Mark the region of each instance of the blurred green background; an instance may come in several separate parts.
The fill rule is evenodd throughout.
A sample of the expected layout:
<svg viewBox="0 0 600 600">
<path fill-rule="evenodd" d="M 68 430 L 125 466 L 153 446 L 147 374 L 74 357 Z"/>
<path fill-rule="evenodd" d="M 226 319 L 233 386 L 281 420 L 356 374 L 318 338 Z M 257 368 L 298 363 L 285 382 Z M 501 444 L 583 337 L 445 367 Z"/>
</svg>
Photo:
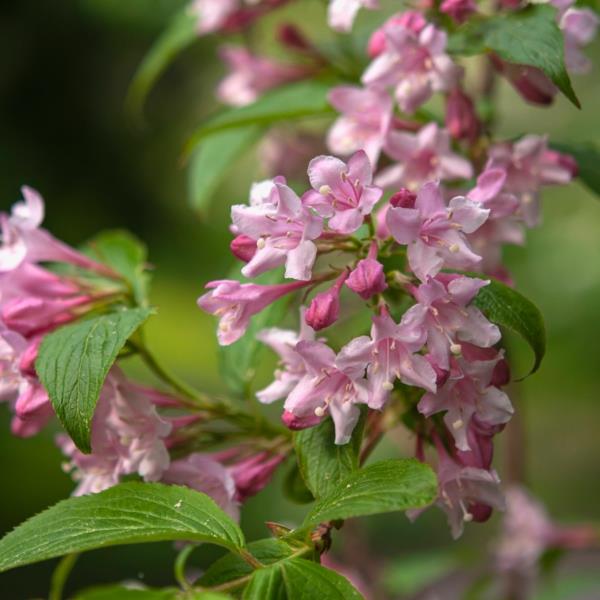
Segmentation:
<svg viewBox="0 0 600 600">
<path fill-rule="evenodd" d="M 216 58 L 214 38 L 200 40 L 178 58 L 149 97 L 146 128 L 139 129 L 126 117 L 123 107 L 127 87 L 135 68 L 168 16 L 182 3 L 174 0 L 4 0 L 0 5 L 0 197 L 3 211 L 19 198 L 19 188 L 24 182 L 40 190 L 47 202 L 46 227 L 74 246 L 104 228 L 126 227 L 147 242 L 155 271 L 153 299 L 160 313 L 149 325 L 149 339 L 159 357 L 179 374 L 207 391 L 225 391 L 219 376 L 214 321 L 197 310 L 195 301 L 207 280 L 223 277 L 232 263 L 228 250 L 228 206 L 245 200 L 250 182 L 261 177 L 252 154 L 232 166 L 232 176 L 221 186 L 209 215 L 200 220 L 187 205 L 186 172 L 180 157 L 183 143 L 196 125 L 216 107 L 212 91 L 223 70 Z M 540 306 L 546 318 L 549 336 L 547 356 L 539 372 L 512 389 L 527 431 L 527 453 L 521 459 L 530 487 L 559 521 L 600 522 L 597 494 L 600 490 L 600 202 L 578 184 L 545 193 L 543 227 L 530 232 L 527 248 L 511 249 L 507 258 L 520 290 Z M 431 510 L 411 526 L 402 515 L 367 519 L 349 526 L 336 538 L 335 551 L 345 559 L 355 557 L 371 578 L 375 572 L 394 594 L 411 588 L 402 565 L 417 553 L 433 548 L 440 554 L 431 574 L 453 554 L 474 565 L 484 557 L 499 521 L 471 527 L 460 541 L 452 544 L 441 515 Z M 21 440 L 10 437 L 8 409 L 0 406 L 0 459 L 3 470 L 0 531 L 5 531 L 71 492 L 73 485 L 61 469 L 61 456 L 52 443 L 56 430 L 49 429 L 34 439 Z M 507 137 L 527 132 L 548 133 L 556 140 L 600 142 L 599 66 L 591 76 L 574 80 L 584 108 L 579 112 L 561 98 L 551 109 L 526 107 L 506 85 L 501 88 L 500 128 Z M 132 578 L 156 585 L 172 583 L 171 566 L 175 552 L 170 543 L 93 552 L 80 559 L 67 589 Z M 248 502 L 241 519 L 250 539 L 267 536 L 264 520 L 293 522 L 303 511 L 283 498 L 278 483 Z M 47 563 L 0 575 L 0 599 L 45 597 L 53 564 Z M 293 7 L 277 17 L 299 17 L 314 35 L 313 22 L 323 23 L 322 2 L 306 0 L 303 12 Z M 407 436 L 399 432 L 380 452 L 398 455 L 412 451 Z M 531 357 L 517 349 L 517 372 L 524 373 Z M 202 565 L 214 550 L 201 549 L 190 562 Z M 503 448 L 499 447 L 497 465 L 502 476 Z M 267 380 L 270 362 L 266 361 L 262 379 Z M 589 50 L 600 59 L 598 44 Z"/>
</svg>

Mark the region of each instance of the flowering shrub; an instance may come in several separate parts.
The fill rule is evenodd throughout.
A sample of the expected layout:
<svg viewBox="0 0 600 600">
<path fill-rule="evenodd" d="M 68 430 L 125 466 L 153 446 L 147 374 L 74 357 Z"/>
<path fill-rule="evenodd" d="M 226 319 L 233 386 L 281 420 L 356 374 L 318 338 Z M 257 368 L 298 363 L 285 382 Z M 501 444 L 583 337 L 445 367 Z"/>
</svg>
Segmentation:
<svg viewBox="0 0 600 600">
<path fill-rule="evenodd" d="M 587 528 L 559 528 L 521 488 L 505 492 L 493 464 L 494 443 L 515 412 L 508 393 L 512 375 L 502 335 L 508 329 L 520 336 L 534 351 L 533 374 L 545 354 L 544 322 L 537 308 L 517 290 L 502 257 L 504 245 L 525 245 L 527 229 L 539 226 L 544 187 L 569 184 L 576 176 L 598 193 L 600 186 L 593 164 L 599 153 L 590 146 L 555 145 L 545 137 L 526 133 L 510 141 L 495 138 L 494 79 L 504 76 L 529 103 L 549 104 L 559 92 L 579 106 L 569 75 L 592 67 L 583 50 L 595 34 L 599 19 L 593 10 L 562 2 L 526 5 L 504 0 L 485 13 L 472 1 L 423 2 L 404 13 L 388 14 L 377 0 L 330 0 L 326 14 L 330 28 L 349 36 L 360 8 L 381 18 L 361 44 L 362 56 L 349 59 L 308 37 L 296 24 L 284 24 L 276 33 L 286 61 L 268 57 L 247 46 L 224 45 L 219 52 L 229 72 L 217 87 L 217 98 L 231 107 L 201 125 L 185 149 L 196 181 L 191 202 L 202 211 L 231 162 L 264 135 L 261 156 L 271 177 L 251 184 L 248 202 L 231 206 L 231 251 L 237 266 L 230 278 L 207 282 L 197 306 L 218 319 L 217 331 L 230 398 L 214 397 L 174 378 L 156 359 L 142 332 L 154 310 L 148 302 L 149 275 L 144 246 L 125 232 L 104 232 L 76 251 L 43 229 L 44 203 L 38 192 L 23 186 L 23 199 L 0 217 L 0 397 L 12 411 L 12 434 L 33 437 L 56 416 L 64 430 L 56 439 L 75 484 L 73 496 L 25 522 L 0 541 L 0 571 L 67 554 L 64 570 L 75 553 L 108 545 L 167 540 L 185 542 L 175 568 L 181 589 L 139 592 L 146 598 L 301 598 L 308 584 L 314 598 L 362 598 L 370 595 L 369 586 L 327 555 L 333 534 L 350 518 L 403 510 L 411 521 L 433 506 L 445 512 L 452 537 L 459 537 L 468 523 L 487 521 L 493 510 L 508 510 L 504 535 L 497 547 L 498 570 L 530 578 L 542 553 L 549 548 L 580 548 L 596 539 Z M 135 110 L 172 55 L 201 36 L 247 31 L 291 0 L 196 0 L 175 18 L 134 76 L 128 106 Z M 311 505 L 299 526 L 268 523 L 273 537 L 247 544 L 238 524 L 244 501 L 264 489 L 279 468 L 287 468 L 288 495 Z M 370 462 L 376 444 L 402 422 L 416 443 L 413 456 Z M 196 580 L 188 581 L 183 568 L 194 543 L 218 544 L 229 551 Z M 271 382 L 259 391 L 253 380 L 259 351 L 266 345 L 279 360 Z M 151 388 L 131 379 L 119 363 L 135 354 L 162 383 Z M 318 117 L 328 119 L 326 130 L 281 135 L 272 125 Z M 279 423 L 264 417 L 259 404 L 278 404 Z"/>
</svg>

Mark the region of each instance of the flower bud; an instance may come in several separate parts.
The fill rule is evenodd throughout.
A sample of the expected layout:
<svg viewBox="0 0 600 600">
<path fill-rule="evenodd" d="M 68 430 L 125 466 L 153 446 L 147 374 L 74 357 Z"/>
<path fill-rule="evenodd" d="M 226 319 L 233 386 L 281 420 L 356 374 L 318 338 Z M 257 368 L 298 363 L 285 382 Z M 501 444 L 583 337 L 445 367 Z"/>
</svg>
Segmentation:
<svg viewBox="0 0 600 600">
<path fill-rule="evenodd" d="M 381 263 L 376 260 L 377 252 L 377 245 L 374 241 L 370 248 L 367 258 L 360 261 L 357 266 L 351 273 L 346 281 L 346 286 L 356 293 L 366 301 L 374 295 L 383 291 L 387 288 L 383 266 Z"/>
<path fill-rule="evenodd" d="M 543 157 L 544 162 L 564 168 L 569 172 L 572 178 L 577 177 L 579 169 L 576 159 L 573 156 L 552 150 L 545 150 Z"/>
<path fill-rule="evenodd" d="M 280 44 L 289 49 L 302 52 L 310 52 L 315 51 L 313 47 L 300 30 L 294 24 L 288 23 L 284 23 L 279 26 L 277 33 L 277 38 Z"/>
<path fill-rule="evenodd" d="M 240 260 L 246 263 L 252 259 L 257 250 L 257 242 L 248 236 L 241 234 L 233 239 L 230 244 L 230 249 L 233 255 Z"/>
<path fill-rule="evenodd" d="M 468 17 L 476 11 L 476 6 L 473 0 L 444 0 L 440 6 L 440 11 L 451 17 L 455 22 L 460 23 L 464 22 Z"/>
<path fill-rule="evenodd" d="M 392 195 L 389 201 L 390 205 L 394 207 L 410 208 L 414 208 L 415 203 L 417 195 L 406 188 L 402 188 L 396 193 Z"/>
<path fill-rule="evenodd" d="M 548 105 L 552 103 L 558 89 L 553 84 L 542 71 L 534 67 L 509 63 L 505 62 L 497 56 L 492 54 L 491 59 L 495 67 L 511 84 L 522 97 L 528 102 L 539 105 Z"/>
<path fill-rule="evenodd" d="M 476 139 L 480 130 L 480 124 L 471 98 L 458 88 L 454 88 L 447 96 L 446 107 L 445 124 L 451 135 L 455 139 L 472 141 Z"/>
<path fill-rule="evenodd" d="M 284 410 L 281 418 L 283 423 L 291 430 L 300 430 L 312 427 L 320 423 L 322 418 L 313 413 L 305 416 L 298 416 L 291 412 L 286 410 Z"/>
<path fill-rule="evenodd" d="M 235 482 L 236 490 L 236 500 L 242 502 L 261 491 L 269 482 L 274 472 L 278 466 L 286 457 L 280 454 L 272 455 L 267 452 L 262 452 L 242 460 L 229 468 Z"/>
<path fill-rule="evenodd" d="M 348 277 L 348 272 L 344 271 L 329 290 L 320 293 L 315 296 L 305 314 L 305 320 L 308 325 L 316 331 L 323 329 L 333 324 L 339 318 L 340 301 L 339 297 L 341 288 L 344 282 Z"/>
</svg>

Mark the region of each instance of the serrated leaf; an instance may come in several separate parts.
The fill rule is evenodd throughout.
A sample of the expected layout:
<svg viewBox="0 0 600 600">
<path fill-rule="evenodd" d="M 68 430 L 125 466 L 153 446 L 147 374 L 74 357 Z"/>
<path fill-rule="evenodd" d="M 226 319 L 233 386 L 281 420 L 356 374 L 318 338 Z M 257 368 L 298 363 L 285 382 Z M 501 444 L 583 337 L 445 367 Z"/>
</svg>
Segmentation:
<svg viewBox="0 0 600 600">
<path fill-rule="evenodd" d="M 231 169 L 233 162 L 255 143 L 263 132 L 263 128 L 257 125 L 251 125 L 243 127 L 217 132 L 203 139 L 192 155 L 189 167 L 189 199 L 193 208 L 201 212 L 206 210 L 219 184 Z"/>
<path fill-rule="evenodd" d="M 483 19 L 476 19 L 460 28 L 450 38 L 449 51 L 458 54 L 472 55 L 488 51 L 494 52 L 508 63 L 532 66 L 540 69 L 575 106 L 580 107 L 579 101 L 573 89 L 564 59 L 564 42 L 563 35 L 556 22 L 556 10 L 551 5 L 530 5 L 523 10 L 513 11 Z"/>
<path fill-rule="evenodd" d="M 178 54 L 198 38 L 196 27 L 197 18 L 189 9 L 188 5 L 180 11 L 174 15 L 166 29 L 161 34 L 144 57 L 133 78 L 128 91 L 126 102 L 127 108 L 135 118 L 140 118 L 145 100 L 152 87 L 162 73 Z"/>
<path fill-rule="evenodd" d="M 366 413 L 363 414 L 353 433 L 350 442 L 344 445 L 338 445 L 334 444 L 335 437 L 333 419 L 327 419 L 315 427 L 304 429 L 294 434 L 295 447 L 301 474 L 308 488 L 317 499 L 328 495 L 333 492 L 341 480 L 345 478 L 358 468 L 359 455 Z"/>
<path fill-rule="evenodd" d="M 577 176 L 588 189 L 600 197 L 600 149 L 595 145 L 591 143 L 552 143 L 551 146 L 555 149 L 573 156 L 577 164 L 578 170 Z"/>
<path fill-rule="evenodd" d="M 171 486 L 155 483 L 128 482 L 116 486 L 100 493 L 66 499 L 26 521 L 0 540 L 0 572 L 20 566 L 45 560 L 66 554 L 115 545 L 173 540 L 185 540 L 212 543 L 234 550 L 244 546 L 244 536 L 238 525 L 206 495 L 182 486 Z"/>
<path fill-rule="evenodd" d="M 87 243 L 88 254 L 95 259 L 109 266 L 124 278 L 131 289 L 135 300 L 140 305 L 147 305 L 149 274 L 145 271 L 147 264 L 147 248 L 139 239 L 129 232 L 124 230 L 111 230 L 102 232 Z"/>
<path fill-rule="evenodd" d="M 91 422 L 99 395 L 105 379 L 119 352 L 132 334 L 152 313 L 152 309 L 136 308 L 110 313 L 62 327 L 44 337 L 36 362 L 36 373 L 47 391 L 56 414 L 74 442 L 81 451 L 87 453 L 91 452 L 90 441 Z"/>
<path fill-rule="evenodd" d="M 351 474 L 340 482 L 338 486 L 328 495 L 317 502 L 305 519 L 304 525 L 315 525 L 322 522 L 396 511 L 401 511 L 423 507 L 434 501 L 437 495 L 437 482 L 435 474 L 429 466 L 414 459 L 391 459 L 374 463 Z"/>
<path fill-rule="evenodd" d="M 212 564 L 198 581 L 199 585 L 205 587 L 214 587 L 235 579 L 238 579 L 252 573 L 253 568 L 237 554 L 227 554 Z M 294 551 L 287 543 L 279 539 L 272 538 L 269 538 L 249 543 L 247 547 L 248 551 L 258 560 L 265 565 L 269 565 L 289 557 Z"/>
<path fill-rule="evenodd" d="M 266 126 L 276 122 L 287 121 L 301 118 L 332 115 L 336 114 L 326 98 L 331 86 L 323 82 L 312 80 L 295 83 L 278 88 L 266 94 L 250 105 L 225 111 L 221 113 L 199 127 L 194 133 L 186 146 L 186 153 L 193 151 L 201 140 L 209 135 L 228 129 L 245 127 L 251 125 L 259 125 Z"/>
<path fill-rule="evenodd" d="M 284 478 L 283 485 L 283 490 L 285 497 L 299 504 L 306 504 L 314 501 L 313 493 L 309 490 L 302 475 L 301 474 L 297 460 L 293 460 Z"/>
<path fill-rule="evenodd" d="M 535 356 L 534 364 L 529 374 L 534 373 L 539 367 L 544 356 L 546 347 L 546 335 L 544 322 L 540 311 L 530 300 L 512 288 L 492 278 L 490 284 L 480 289 L 478 294 L 473 301 L 474 305 L 481 310 L 488 319 L 496 324 L 514 331 L 526 341 L 533 351 Z M 489 277 L 479 274 L 472 274 L 482 278 L 489 279 Z"/>
<path fill-rule="evenodd" d="M 364 598 L 343 576 L 312 561 L 301 558 L 291 558 L 266 568 L 256 570 L 253 575 L 243 594 L 243 600 L 307 600 L 312 597 L 321 600 L 360 600 Z"/>
</svg>

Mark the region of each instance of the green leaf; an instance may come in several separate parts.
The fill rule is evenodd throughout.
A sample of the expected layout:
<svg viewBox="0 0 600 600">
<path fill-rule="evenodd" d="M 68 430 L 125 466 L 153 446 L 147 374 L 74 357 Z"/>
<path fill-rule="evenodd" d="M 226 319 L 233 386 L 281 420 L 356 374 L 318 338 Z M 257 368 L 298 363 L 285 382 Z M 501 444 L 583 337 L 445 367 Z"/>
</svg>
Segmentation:
<svg viewBox="0 0 600 600">
<path fill-rule="evenodd" d="M 102 232 L 87 243 L 88 253 L 93 258 L 109 266 L 123 277 L 130 287 L 136 302 L 140 305 L 147 305 L 149 275 L 145 270 L 147 266 L 147 248 L 141 241 L 132 234 L 124 230 L 111 230 Z"/>
<path fill-rule="evenodd" d="M 317 499 L 330 494 L 338 487 L 340 481 L 359 468 L 358 462 L 366 412 L 363 412 L 361 419 L 355 428 L 350 443 L 343 445 L 334 445 L 334 425 L 332 419 L 326 419 L 317 426 L 299 431 L 294 435 L 295 447 L 301 474 L 308 488 Z"/>
<path fill-rule="evenodd" d="M 0 572 L 70 553 L 117 545 L 173 540 L 198 541 L 217 544 L 234 551 L 244 545 L 243 533 L 234 521 L 227 515 L 206 495 L 182 486 L 171 486 L 155 483 L 127 482 L 97 494 L 66 499 L 26 521 L 0 540 Z"/>
<path fill-rule="evenodd" d="M 152 314 L 152 310 L 145 308 L 135 308 L 107 314 L 65 326 L 44 337 L 36 362 L 36 373 L 47 391 L 55 411 L 61 422 L 79 449 L 87 453 L 91 452 L 90 441 L 91 422 L 99 395 L 105 379 L 119 352 L 133 332 Z"/>
<path fill-rule="evenodd" d="M 244 592 L 243 600 L 305 600 L 312 598 L 323 600 L 360 600 L 364 597 L 341 575 L 314 562 L 301 558 L 291 558 L 266 568 L 256 570 Z"/>
<path fill-rule="evenodd" d="M 283 491 L 285 496 L 292 501 L 301 504 L 306 504 L 314 501 L 314 497 L 312 493 L 308 488 L 302 475 L 299 468 L 298 460 L 292 459 L 291 463 L 283 481 Z"/>
<path fill-rule="evenodd" d="M 205 138 L 199 145 L 192 156 L 189 168 L 189 196 L 192 207 L 201 212 L 205 211 L 219 184 L 231 169 L 233 162 L 255 143 L 263 132 L 263 128 L 257 125 L 249 125 L 235 129 L 217 132 Z"/>
<path fill-rule="evenodd" d="M 237 554 L 227 554 L 212 564 L 198 581 L 199 585 L 205 587 L 214 587 L 235 579 L 237 579 L 252 574 L 253 568 Z M 279 539 L 272 538 L 269 538 L 249 543 L 247 547 L 248 551 L 257 559 L 265 565 L 269 565 L 289 557 L 294 551 L 290 545 Z"/>
<path fill-rule="evenodd" d="M 127 587 L 116 585 L 108 585 L 104 586 L 99 586 L 83 590 L 73 597 L 73 600 L 232 600 L 233 596 L 215 592 L 183 591 L 177 588 L 168 588 L 160 589 Z"/>
<path fill-rule="evenodd" d="M 169 24 L 154 43 L 140 64 L 133 78 L 128 91 L 126 102 L 127 107 L 134 118 L 141 118 L 142 109 L 147 95 L 154 84 L 166 68 L 181 51 L 193 43 L 198 37 L 196 29 L 197 18 L 189 11 L 189 7 L 187 6 L 174 16 Z"/>
<path fill-rule="evenodd" d="M 475 20 L 462 27 L 452 36 L 449 49 L 454 53 L 471 55 L 488 51 L 492 51 L 509 63 L 532 66 L 541 70 L 575 106 L 580 107 L 579 101 L 573 89 L 564 60 L 564 42 L 563 35 L 556 22 L 556 11 L 552 6 L 538 4 L 530 6 L 522 10 L 510 12 L 484 19 Z"/>
<path fill-rule="evenodd" d="M 332 86 L 323 82 L 313 80 L 295 83 L 281 87 L 266 94 L 252 104 L 238 108 L 224 111 L 198 128 L 192 136 L 186 147 L 188 153 L 192 151 L 202 139 L 214 133 L 228 129 L 244 127 L 250 125 L 261 125 L 266 126 L 276 122 L 287 121 L 309 117 L 326 116 L 335 114 L 334 109 L 328 104 L 327 95 Z"/>
<path fill-rule="evenodd" d="M 546 335 L 544 322 L 540 311 L 531 301 L 512 288 L 492 278 L 490 284 L 480 289 L 478 294 L 473 301 L 474 305 L 482 311 L 489 320 L 496 324 L 514 331 L 526 341 L 533 351 L 535 356 L 534 364 L 529 374 L 534 373 L 539 367 L 544 356 L 546 347 Z M 471 274 L 486 279 L 490 277 L 481 274 Z"/>
<path fill-rule="evenodd" d="M 595 145 L 591 143 L 552 143 L 551 146 L 555 149 L 568 154 L 574 157 L 577 163 L 578 169 L 578 177 L 585 186 L 596 195 L 600 196 L 600 149 Z"/>
<path fill-rule="evenodd" d="M 322 522 L 375 514 L 419 508 L 426 506 L 435 500 L 437 493 L 437 482 L 435 474 L 429 466 L 414 459 L 391 459 L 374 463 L 350 474 L 347 478 L 343 479 L 331 493 L 317 502 L 305 519 L 304 525 L 315 525 Z"/>
</svg>

